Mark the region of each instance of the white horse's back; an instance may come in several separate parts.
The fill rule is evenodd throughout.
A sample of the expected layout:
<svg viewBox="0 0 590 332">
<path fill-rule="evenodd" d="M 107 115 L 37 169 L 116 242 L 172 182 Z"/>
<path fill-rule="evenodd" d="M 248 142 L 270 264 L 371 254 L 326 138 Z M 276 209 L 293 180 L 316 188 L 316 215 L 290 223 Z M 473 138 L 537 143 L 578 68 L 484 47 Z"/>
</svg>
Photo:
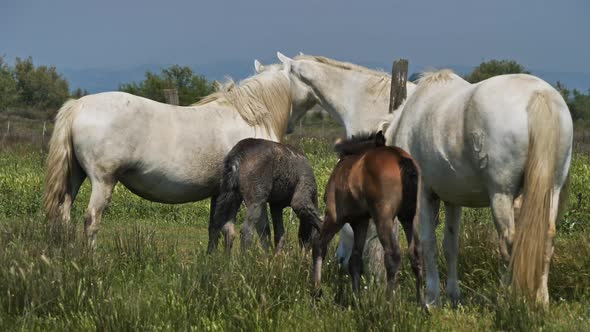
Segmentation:
<svg viewBox="0 0 590 332">
<path fill-rule="evenodd" d="M 237 112 L 223 114 L 219 108 L 214 105 L 207 107 L 180 107 L 160 103 L 147 99 L 120 92 L 113 92 L 88 96 L 79 100 L 77 114 L 72 124 L 72 133 L 76 157 L 87 173 L 96 174 L 104 170 L 117 173 L 117 179 L 136 194 L 150 200 L 167 203 L 182 203 L 204 199 L 215 193 L 216 183 L 221 171 L 221 162 L 235 139 L 242 136 L 254 136 L 256 131 L 241 120 Z M 219 128 L 224 128 L 229 123 L 234 124 L 224 130 L 224 135 L 218 135 Z"/>
</svg>

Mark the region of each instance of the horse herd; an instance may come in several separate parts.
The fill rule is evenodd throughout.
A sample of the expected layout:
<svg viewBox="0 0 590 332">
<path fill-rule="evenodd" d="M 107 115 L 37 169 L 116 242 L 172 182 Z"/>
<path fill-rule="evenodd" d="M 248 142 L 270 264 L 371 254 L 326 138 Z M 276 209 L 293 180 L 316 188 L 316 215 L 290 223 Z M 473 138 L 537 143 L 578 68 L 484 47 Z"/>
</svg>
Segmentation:
<svg viewBox="0 0 590 332">
<path fill-rule="evenodd" d="M 523 74 L 500 75 L 472 85 L 449 70 L 424 73 L 417 84 L 407 82 L 407 99 L 391 114 L 388 109 L 391 77 L 386 73 L 319 56 L 300 55 L 292 59 L 277 52 L 280 64 L 264 65 L 255 60 L 256 74 L 237 84 L 229 84 L 188 108 L 168 105 L 120 92 L 99 93 L 66 102 L 58 112 L 48 154 L 44 206 L 50 222 L 69 223 L 71 208 L 82 182 L 88 177 L 93 188 L 85 217 L 85 234 L 90 245 L 96 247 L 96 237 L 103 212 L 118 181 L 144 199 L 166 203 L 185 203 L 211 198 L 209 251 L 215 249 L 220 232 L 225 236 L 226 248 L 230 248 L 235 232 L 232 221 L 243 199 L 249 211 L 241 231 L 243 249 L 251 243 L 255 227 L 265 248 L 270 248 L 270 233 L 265 204 L 270 204 L 276 249 L 283 247 L 282 209 L 290 205 L 300 219 L 299 239 L 304 246 L 312 245 L 314 284 L 319 288 L 322 264 L 329 240 L 341 229 L 337 257 L 350 271 L 354 290 L 358 292 L 364 247 L 375 248 L 366 259 L 384 262 L 390 291 L 401 259 L 395 217 L 400 221 L 406 235 L 420 304 L 438 305 L 440 294 L 435 227 L 441 200 L 445 205 L 444 250 L 447 266 L 446 294 L 454 305 L 460 298 L 457 265 L 462 207 L 491 207 L 499 239 L 499 250 L 512 288 L 529 298 L 547 305 L 549 298 L 547 284 L 557 218 L 564 201 L 572 152 L 573 124 L 567 105 L 557 90 L 539 78 Z M 336 145 L 340 158 L 329 180 L 325 195 L 326 209 L 323 221 L 318 214 L 317 188 L 309 162 L 297 150 L 279 143 L 290 127 L 318 103 L 344 126 L 349 139 Z M 422 261 L 427 282 L 422 296 Z"/>
</svg>

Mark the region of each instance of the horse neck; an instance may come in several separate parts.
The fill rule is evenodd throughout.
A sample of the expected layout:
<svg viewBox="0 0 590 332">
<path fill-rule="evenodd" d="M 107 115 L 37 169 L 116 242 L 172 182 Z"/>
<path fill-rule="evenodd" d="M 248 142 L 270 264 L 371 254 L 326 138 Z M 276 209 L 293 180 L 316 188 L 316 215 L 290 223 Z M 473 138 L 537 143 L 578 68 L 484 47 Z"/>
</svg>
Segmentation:
<svg viewBox="0 0 590 332">
<path fill-rule="evenodd" d="M 387 114 L 388 107 L 387 102 L 389 94 L 390 78 L 385 74 L 382 76 L 363 73 L 352 70 L 345 70 L 334 68 L 330 68 L 325 71 L 331 78 L 327 79 L 310 80 L 309 82 L 312 88 L 321 101 L 323 107 L 345 127 L 347 136 L 360 132 L 367 131 L 373 131 L 377 129 L 378 125 Z M 338 84 L 331 84 L 328 82 L 338 82 Z"/>
<path fill-rule="evenodd" d="M 291 106 L 292 102 L 288 79 L 281 72 L 267 72 L 255 76 L 242 82 L 239 86 L 235 86 L 230 90 L 222 93 L 222 98 L 230 103 L 237 112 L 241 114 L 243 120 L 251 126 L 257 129 L 258 136 L 273 140 L 280 141 L 286 133 L 288 122 L 291 112 Z"/>
</svg>

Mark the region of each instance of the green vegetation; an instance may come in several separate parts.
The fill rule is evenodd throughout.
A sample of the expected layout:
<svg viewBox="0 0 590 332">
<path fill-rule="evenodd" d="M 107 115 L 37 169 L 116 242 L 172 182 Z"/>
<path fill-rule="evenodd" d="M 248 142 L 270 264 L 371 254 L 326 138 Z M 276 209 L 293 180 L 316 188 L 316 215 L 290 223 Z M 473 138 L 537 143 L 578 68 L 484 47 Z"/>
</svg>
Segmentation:
<svg viewBox="0 0 590 332">
<path fill-rule="evenodd" d="M 30 117 L 34 117 L 35 110 L 46 111 L 54 111 L 58 109 L 69 96 L 69 89 L 67 80 L 52 66 L 35 66 L 31 57 L 23 59 L 17 57 L 13 68 L 4 61 L 4 58 L 0 57 L 0 111 L 4 111 L 8 109 L 16 109 L 17 114 Z"/>
<path fill-rule="evenodd" d="M 194 73 L 190 67 L 186 66 L 173 65 L 173 66 L 163 69 L 160 74 L 156 74 L 149 71 L 145 73 L 145 79 L 140 82 L 136 82 L 120 85 L 119 90 L 165 103 L 164 89 L 178 89 L 179 105 L 185 106 L 196 102 L 214 91 L 213 84 L 202 76 Z"/>
<path fill-rule="evenodd" d="M 513 60 L 497 60 L 492 60 L 483 62 L 474 69 L 471 73 L 465 76 L 465 79 L 471 83 L 476 83 L 492 77 L 499 75 L 521 73 L 530 74 L 530 72 L 525 69 L 523 65 L 520 64 Z"/>
<path fill-rule="evenodd" d="M 209 207 L 206 201 L 182 205 L 157 204 L 139 198 L 118 184 L 99 233 L 97 253 L 89 254 L 82 239 L 82 218 L 89 196 L 89 183 L 84 184 L 72 214 L 73 226 L 57 231 L 46 226 L 41 209 L 44 170 L 42 154 L 36 149 L 19 146 L 0 152 L 0 267 L 0 327 L 4 330 L 183 330 L 212 331 L 239 330 L 321 330 L 325 331 L 380 330 L 412 331 L 417 330 L 590 330 L 590 203 L 586 193 L 590 183 L 590 157 L 578 153 L 573 161 L 570 197 L 571 204 L 559 226 L 550 278 L 551 306 L 548 312 L 531 309 L 499 288 L 497 238 L 488 209 L 465 209 L 459 265 L 464 303 L 457 311 L 445 306 L 429 315 L 422 312 L 415 301 L 414 280 L 406 257 L 399 278 L 399 289 L 393 302 L 386 301 L 383 284 L 368 284 L 358 303 L 353 300 L 348 277 L 339 278 L 334 255 L 335 239 L 325 265 L 323 297 L 317 302 L 311 296 L 311 257 L 299 250 L 296 238 L 297 222 L 286 209 L 285 220 L 289 237 L 284 253 L 276 256 L 266 254 L 257 249 L 246 255 L 239 255 L 239 243 L 229 259 L 220 252 L 210 256 L 205 253 Z M 336 159 L 330 143 L 341 131 L 330 124 L 307 120 L 306 126 L 289 138 L 289 142 L 302 148 L 309 157 L 317 177 L 320 197 Z M 441 280 L 445 280 L 444 256 L 440 247 Z"/>
<path fill-rule="evenodd" d="M 31 57 L 24 59 L 16 57 L 14 67 L 8 64 L 4 57 L 0 56 L 0 113 L 34 119 L 51 119 L 55 113 L 68 98 L 79 98 L 89 93 L 85 89 L 77 88 L 70 93 L 68 81 L 57 70 L 55 66 L 36 66 Z M 121 84 L 119 90 L 165 103 L 164 89 L 178 89 L 179 105 L 189 105 L 214 91 L 213 83 L 209 81 L 204 77 L 193 72 L 191 67 L 175 65 L 162 69 L 160 74 L 146 72 L 144 81 Z"/>
</svg>

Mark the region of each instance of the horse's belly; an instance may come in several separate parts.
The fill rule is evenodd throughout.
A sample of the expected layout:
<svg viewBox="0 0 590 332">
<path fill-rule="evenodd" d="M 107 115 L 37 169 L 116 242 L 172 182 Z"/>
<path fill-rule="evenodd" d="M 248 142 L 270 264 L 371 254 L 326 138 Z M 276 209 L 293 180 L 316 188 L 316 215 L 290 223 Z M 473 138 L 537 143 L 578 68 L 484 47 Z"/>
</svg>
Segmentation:
<svg viewBox="0 0 590 332">
<path fill-rule="evenodd" d="M 217 182 L 212 178 L 207 181 L 197 181 L 197 178 L 188 180 L 183 180 L 157 173 L 141 173 L 133 171 L 128 171 L 117 179 L 134 194 L 151 201 L 163 203 L 174 204 L 193 202 L 205 199 L 215 194 L 217 190 Z"/>
<path fill-rule="evenodd" d="M 449 168 L 441 167 L 437 169 L 427 170 L 423 170 L 423 180 L 426 186 L 430 188 L 442 201 L 448 202 L 457 205 L 469 207 L 482 207 L 489 206 L 489 199 L 487 191 L 482 181 L 480 175 L 468 169 L 463 169 L 459 171 Z"/>
</svg>

